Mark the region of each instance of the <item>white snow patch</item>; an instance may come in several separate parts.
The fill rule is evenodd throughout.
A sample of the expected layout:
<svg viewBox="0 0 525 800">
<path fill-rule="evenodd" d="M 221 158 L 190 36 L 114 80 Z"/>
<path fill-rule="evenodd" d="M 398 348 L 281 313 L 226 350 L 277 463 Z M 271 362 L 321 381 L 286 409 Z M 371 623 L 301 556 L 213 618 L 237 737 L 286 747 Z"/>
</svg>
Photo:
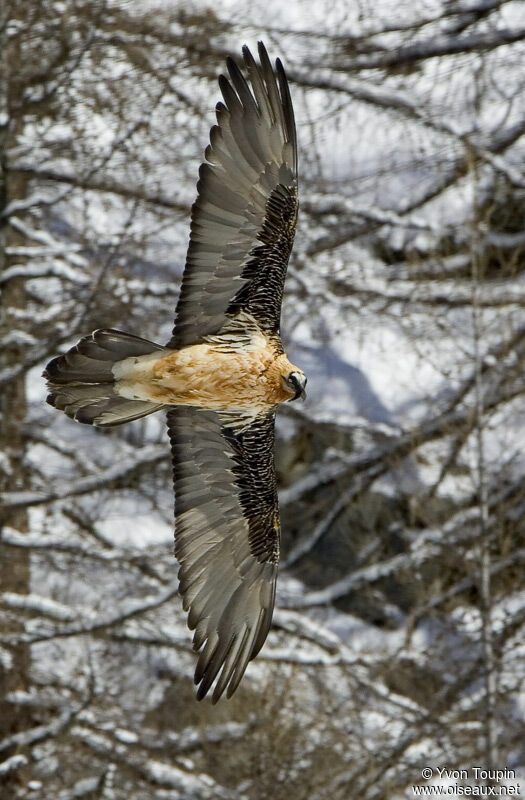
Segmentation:
<svg viewBox="0 0 525 800">
<path fill-rule="evenodd" d="M 137 734 L 132 731 L 120 728 L 117 728 L 114 733 L 116 738 L 123 743 L 132 744 L 137 742 L 138 738 Z"/>
<path fill-rule="evenodd" d="M 145 548 L 156 545 L 171 545 L 173 538 L 173 526 L 160 516 L 159 512 L 151 511 L 145 514 L 143 503 L 140 499 L 116 498 L 111 501 L 103 519 L 99 521 L 97 526 L 104 538 L 116 546 L 124 545 L 128 547 Z"/>
<path fill-rule="evenodd" d="M 73 788 L 73 798 L 82 797 L 88 794 L 93 793 L 97 790 L 99 783 L 100 778 L 96 777 L 88 777 L 80 780 L 76 782 Z"/>
</svg>

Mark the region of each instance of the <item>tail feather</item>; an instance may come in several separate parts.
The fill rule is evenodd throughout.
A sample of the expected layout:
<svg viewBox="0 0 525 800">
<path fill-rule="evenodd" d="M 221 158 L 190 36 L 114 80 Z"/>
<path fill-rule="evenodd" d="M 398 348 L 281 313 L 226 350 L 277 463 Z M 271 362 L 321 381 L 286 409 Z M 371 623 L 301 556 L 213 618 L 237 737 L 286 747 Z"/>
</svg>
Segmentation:
<svg viewBox="0 0 525 800">
<path fill-rule="evenodd" d="M 114 387 L 115 379 L 112 369 L 116 363 L 129 357 L 145 355 L 166 348 L 135 336 L 114 329 L 96 331 L 82 339 L 66 353 L 50 361 L 43 374 L 46 379 L 50 393 L 46 401 L 78 422 L 100 426 L 113 426 L 142 417 L 160 409 L 162 405 L 140 400 L 130 400 L 117 394 Z"/>
</svg>

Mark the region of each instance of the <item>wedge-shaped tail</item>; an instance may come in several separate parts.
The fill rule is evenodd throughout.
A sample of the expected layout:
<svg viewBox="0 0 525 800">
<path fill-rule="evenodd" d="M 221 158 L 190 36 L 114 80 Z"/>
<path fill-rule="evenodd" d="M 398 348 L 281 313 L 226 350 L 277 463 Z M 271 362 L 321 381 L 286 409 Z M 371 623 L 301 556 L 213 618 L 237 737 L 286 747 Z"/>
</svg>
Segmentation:
<svg viewBox="0 0 525 800">
<path fill-rule="evenodd" d="M 82 339 L 66 353 L 50 361 L 43 374 L 47 381 L 49 392 L 47 402 L 78 422 L 105 427 L 113 426 L 145 416 L 164 407 L 147 401 L 126 399 L 115 392 L 115 379 L 113 368 L 116 363 L 132 356 L 140 356 L 166 349 L 161 346 L 139 337 L 116 330 L 109 329 L 96 331 Z"/>
</svg>

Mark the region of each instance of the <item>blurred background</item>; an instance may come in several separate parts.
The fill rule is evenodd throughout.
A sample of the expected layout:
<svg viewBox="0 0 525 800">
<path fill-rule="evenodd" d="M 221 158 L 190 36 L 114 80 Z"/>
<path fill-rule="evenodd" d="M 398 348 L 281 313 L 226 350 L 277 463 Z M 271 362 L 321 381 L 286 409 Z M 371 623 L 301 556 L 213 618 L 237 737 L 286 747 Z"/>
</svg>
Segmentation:
<svg viewBox="0 0 525 800">
<path fill-rule="evenodd" d="M 525 9 L 516 0 L 317 0 L 114 1 L 104 0 L 4 0 L 0 15 L 0 798 L 45 800 L 192 800 L 196 798 L 359 800 L 412 797 L 423 767 L 510 767 L 525 782 L 524 722 L 525 296 Z M 260 40 L 283 61 L 290 79 L 299 137 L 301 213 L 283 307 L 283 338 L 290 358 L 308 373 L 308 401 L 279 411 L 277 453 L 283 535 L 283 557 L 273 629 L 234 697 L 215 706 L 194 700 L 191 642 L 177 593 L 170 459 L 163 414 L 106 432 L 75 424 L 46 405 L 42 370 L 48 360 L 97 327 L 118 327 L 162 343 L 169 339 L 189 234 L 189 213 L 226 56 Z"/>
</svg>

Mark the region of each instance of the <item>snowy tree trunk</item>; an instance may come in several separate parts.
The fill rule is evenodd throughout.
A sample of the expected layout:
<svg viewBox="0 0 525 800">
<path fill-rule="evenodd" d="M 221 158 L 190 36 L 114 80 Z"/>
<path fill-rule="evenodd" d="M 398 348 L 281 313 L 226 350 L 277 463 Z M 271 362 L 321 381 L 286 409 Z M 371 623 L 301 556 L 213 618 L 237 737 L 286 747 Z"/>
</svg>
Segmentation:
<svg viewBox="0 0 525 800">
<path fill-rule="evenodd" d="M 1 24 L 0 57 L 2 61 L 0 71 L 0 275 L 12 266 L 13 259 L 9 254 L 9 248 L 16 244 L 20 235 L 9 226 L 8 206 L 11 201 L 25 196 L 26 180 L 22 175 L 15 176 L 9 173 L 8 152 L 16 132 L 17 120 L 10 115 L 11 105 L 6 24 Z M 24 488 L 26 482 L 25 452 L 26 442 L 23 428 L 26 412 L 25 375 L 21 374 L 7 383 L 0 394 L 0 491 L 11 491 Z M 0 740 L 28 726 L 31 716 L 29 709 L 20 709 L 6 699 L 12 691 L 29 689 L 30 648 L 28 644 L 20 643 L 9 649 L 7 657 L 0 661 Z M 0 372 L 8 371 L 25 357 L 18 333 L 21 323 L 18 313 L 23 312 L 26 298 L 23 279 L 14 279 L 3 283 L 0 298 Z M 28 594 L 30 575 L 30 550 L 14 550 L 3 546 L 0 538 L 0 585 L 2 592 L 12 592 L 19 595 Z M 28 512 L 24 509 L 0 509 L 0 531 L 6 524 L 22 533 L 28 532 Z M 0 639 L 23 629 L 23 621 L 12 614 L 0 611 Z M 10 770 L 0 788 L 0 798 L 12 797 L 9 776 L 13 778 L 18 771 Z"/>
</svg>

